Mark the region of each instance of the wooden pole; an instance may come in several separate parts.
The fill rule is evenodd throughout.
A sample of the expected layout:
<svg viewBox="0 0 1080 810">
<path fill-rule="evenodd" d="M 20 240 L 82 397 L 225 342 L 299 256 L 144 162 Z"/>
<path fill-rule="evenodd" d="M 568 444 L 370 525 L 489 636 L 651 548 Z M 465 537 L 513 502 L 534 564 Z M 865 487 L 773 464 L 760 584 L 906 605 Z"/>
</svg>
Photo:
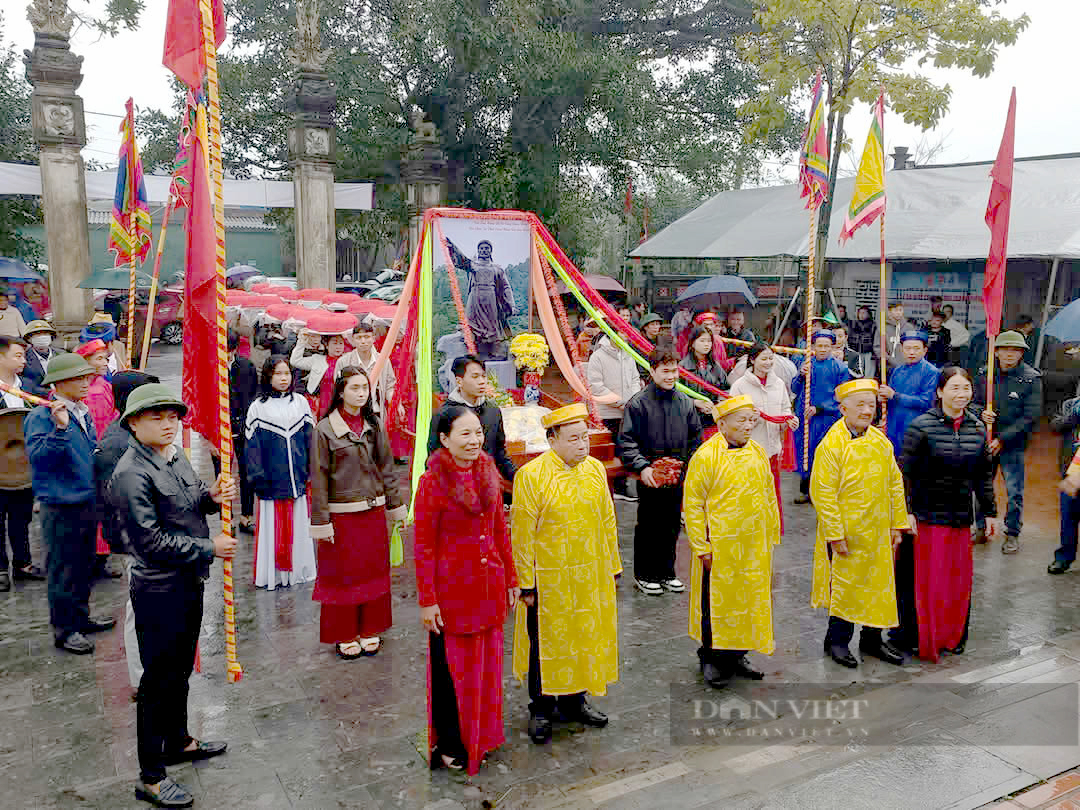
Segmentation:
<svg viewBox="0 0 1080 810">
<path fill-rule="evenodd" d="M 139 369 L 145 371 L 148 360 L 153 320 L 164 245 L 166 239 L 167 229 L 174 201 L 170 193 L 166 206 L 156 251 L 155 261 L 150 290 L 147 315 L 142 344 Z"/>
<path fill-rule="evenodd" d="M 798 286 L 789 303 L 785 311 L 784 316 L 777 326 L 774 336 L 773 343 L 778 343 L 779 338 L 789 319 L 792 311 L 796 303 L 803 288 Z"/>
<path fill-rule="evenodd" d="M 1035 356 L 1035 367 L 1038 368 L 1041 364 L 1042 355 L 1045 339 L 1045 331 L 1055 291 L 1057 278 L 1060 262 L 1060 258 L 1054 258 L 1052 264 L 1047 293 L 1044 305 L 1039 339 L 1037 345 Z"/>
<path fill-rule="evenodd" d="M 219 422 L 219 451 L 222 477 L 229 477 L 231 473 L 232 441 L 229 396 L 229 372 L 227 356 L 225 241 L 223 193 L 223 175 L 221 155 L 222 139 L 220 117 L 220 103 L 216 57 L 216 40 L 210 0 L 200 0 L 200 6 L 205 62 L 207 68 L 210 166 L 214 197 L 214 212 L 216 236 L 217 348 L 217 379 Z M 228 682 L 238 682 L 244 672 L 237 661 L 233 571 L 232 559 L 224 559 L 224 594 L 225 650 Z M 228 536 L 232 534 L 232 503 L 226 500 L 221 505 L 222 532 Z"/>
<path fill-rule="evenodd" d="M 801 349 L 777 345 L 770 346 L 772 351 L 781 353 L 807 355 L 811 353 L 811 349 Z M 719 339 L 723 343 L 746 347 L 752 347 L 754 344 L 750 341 L 720 336 Z"/>
<path fill-rule="evenodd" d="M 887 342 L 887 333 L 886 310 L 887 306 L 886 287 L 886 275 L 887 271 L 885 237 L 885 212 L 883 208 L 880 218 L 880 252 L 878 321 L 879 341 L 879 368 L 880 384 L 884 386 L 887 382 L 887 364 L 886 360 Z M 882 410 L 882 428 L 885 428 L 887 421 L 887 401 L 883 400 L 881 404 Z"/>
<path fill-rule="evenodd" d="M 815 301 L 816 243 L 816 219 L 817 209 L 811 207 L 809 221 L 807 297 L 806 314 L 806 346 L 808 350 L 812 349 L 813 322 Z M 809 412 L 811 405 L 811 386 L 812 378 L 809 372 L 805 379 L 803 431 L 804 435 L 803 458 L 803 471 L 809 473 L 810 416 Z M 806 360 L 807 368 L 812 370 L 813 357 L 809 353 Z"/>
<path fill-rule="evenodd" d="M 51 403 L 47 400 L 25 391 L 21 389 L 14 388 L 0 381 L 0 391 L 20 398 L 29 404 L 35 406 L 43 405 L 50 408 Z"/>
</svg>

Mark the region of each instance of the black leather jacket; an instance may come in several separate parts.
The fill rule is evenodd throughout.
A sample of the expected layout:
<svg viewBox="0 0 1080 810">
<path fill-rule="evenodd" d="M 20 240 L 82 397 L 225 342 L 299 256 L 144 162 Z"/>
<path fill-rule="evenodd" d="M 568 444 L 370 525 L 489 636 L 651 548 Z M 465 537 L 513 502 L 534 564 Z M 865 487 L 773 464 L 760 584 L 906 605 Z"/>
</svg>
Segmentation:
<svg viewBox="0 0 1080 810">
<path fill-rule="evenodd" d="M 110 483 L 110 502 L 118 512 L 134 559 L 131 575 L 133 583 L 157 585 L 181 585 L 207 578 L 215 554 L 205 515 L 218 511 L 219 506 L 210 498 L 208 488 L 196 474 L 183 452 L 176 452 L 171 462 L 131 437 L 127 449 L 117 465 Z"/>
</svg>

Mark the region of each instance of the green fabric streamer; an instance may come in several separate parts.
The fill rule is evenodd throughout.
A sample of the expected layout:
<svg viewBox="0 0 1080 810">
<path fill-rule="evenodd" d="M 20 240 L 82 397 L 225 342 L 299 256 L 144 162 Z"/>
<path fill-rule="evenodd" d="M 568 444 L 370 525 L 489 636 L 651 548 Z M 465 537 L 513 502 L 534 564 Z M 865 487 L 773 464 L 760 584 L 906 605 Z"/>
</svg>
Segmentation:
<svg viewBox="0 0 1080 810">
<path fill-rule="evenodd" d="M 418 290 L 419 296 L 418 308 L 416 373 L 417 377 L 417 398 L 416 433 L 413 457 L 411 497 L 408 521 L 412 523 L 414 502 L 419 480 L 426 468 L 428 431 L 431 419 L 432 397 L 432 239 L 430 223 L 425 222 L 421 239 L 422 253 Z"/>
<path fill-rule="evenodd" d="M 404 561 L 403 543 L 401 535 L 402 523 L 399 521 L 395 521 L 392 534 L 390 540 L 390 565 L 393 567 L 400 567 Z"/>
<path fill-rule="evenodd" d="M 649 362 L 644 358 L 620 335 L 607 323 L 604 314 L 596 309 L 561 266 L 546 244 L 540 239 L 535 239 L 537 247 L 543 252 L 552 268 L 565 285 L 570 293 L 575 297 L 587 313 L 618 348 L 630 354 L 633 359 L 643 368 L 651 370 Z M 711 399 L 677 381 L 675 388 L 692 398 L 712 403 Z"/>
</svg>

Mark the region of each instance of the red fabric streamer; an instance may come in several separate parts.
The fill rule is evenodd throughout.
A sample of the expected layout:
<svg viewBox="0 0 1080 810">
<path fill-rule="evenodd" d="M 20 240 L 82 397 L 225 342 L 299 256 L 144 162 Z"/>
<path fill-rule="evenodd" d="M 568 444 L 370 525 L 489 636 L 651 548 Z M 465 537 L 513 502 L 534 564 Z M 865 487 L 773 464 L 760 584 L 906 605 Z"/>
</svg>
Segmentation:
<svg viewBox="0 0 1080 810">
<path fill-rule="evenodd" d="M 163 57 L 163 65 L 170 70 L 189 87 L 195 90 L 201 89 L 206 71 L 200 0 L 169 0 L 167 15 Z M 214 25 L 216 46 L 220 46 L 226 38 L 227 30 L 222 0 L 210 0 Z"/>
<path fill-rule="evenodd" d="M 476 346 L 471 327 L 468 322 L 455 268 L 444 235 L 436 219 L 435 224 L 438 242 L 442 250 L 446 266 L 453 299 L 466 346 L 470 354 L 476 354 Z"/>
<path fill-rule="evenodd" d="M 999 333 L 1003 303 L 1013 180 L 1014 160 L 1016 92 L 1013 88 L 1008 111 L 1006 124 L 996 160 L 990 173 L 992 184 L 984 220 L 992 232 L 984 279 L 983 300 L 986 317 L 986 335 L 993 338 Z"/>
</svg>

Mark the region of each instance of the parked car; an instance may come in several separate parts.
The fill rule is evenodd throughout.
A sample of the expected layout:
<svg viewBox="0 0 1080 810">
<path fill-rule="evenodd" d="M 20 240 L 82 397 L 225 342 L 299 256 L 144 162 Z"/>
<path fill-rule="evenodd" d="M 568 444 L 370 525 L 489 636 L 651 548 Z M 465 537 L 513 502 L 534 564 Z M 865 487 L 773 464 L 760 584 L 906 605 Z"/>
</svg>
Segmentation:
<svg viewBox="0 0 1080 810">
<path fill-rule="evenodd" d="M 182 290 L 166 288 L 158 291 L 152 327 L 151 337 L 169 345 L 179 345 L 183 338 L 183 297 Z M 95 309 L 105 311 L 112 315 L 114 322 L 120 323 L 126 315 L 128 303 L 128 293 L 124 291 L 103 291 L 95 295 Z M 145 324 L 149 301 L 149 290 L 139 288 L 136 292 L 136 335 L 140 337 Z"/>
<path fill-rule="evenodd" d="M 396 303 L 400 298 L 403 292 L 404 286 L 404 282 L 392 282 L 367 293 L 364 297 L 370 299 L 377 299 L 385 301 L 388 303 Z"/>
</svg>

